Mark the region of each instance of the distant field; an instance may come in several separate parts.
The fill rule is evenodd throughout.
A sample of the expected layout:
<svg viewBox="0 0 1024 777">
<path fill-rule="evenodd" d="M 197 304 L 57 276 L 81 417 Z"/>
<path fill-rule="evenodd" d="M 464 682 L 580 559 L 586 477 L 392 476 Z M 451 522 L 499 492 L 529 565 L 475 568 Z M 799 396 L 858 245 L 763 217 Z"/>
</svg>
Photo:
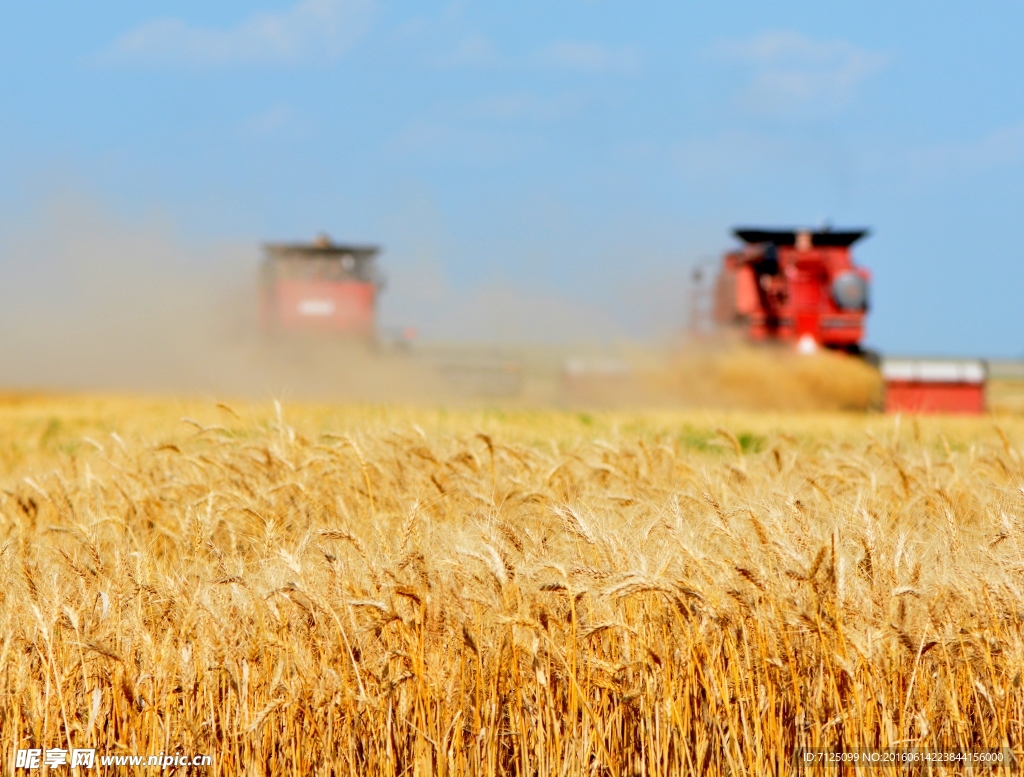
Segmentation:
<svg viewBox="0 0 1024 777">
<path fill-rule="evenodd" d="M 1019 415 L 1024 415 L 1024 379 L 1000 379 L 989 381 L 987 389 L 987 399 L 989 407 L 996 413 L 1002 415 L 1012 414 Z"/>
<path fill-rule="evenodd" d="M 976 419 L 896 419 L 874 414 L 389 409 L 369 406 L 285 405 L 23 395 L 0 398 L 0 747 L 10 760 L 18 749 L 91 748 L 106 754 L 209 753 L 205 774 L 559 774 L 584 775 L 805 773 L 792 760 L 798 749 L 910 748 L 1021 757 L 1024 732 L 1024 418 L 1010 413 Z M 806 773 L 844 773 L 818 764 Z"/>
</svg>

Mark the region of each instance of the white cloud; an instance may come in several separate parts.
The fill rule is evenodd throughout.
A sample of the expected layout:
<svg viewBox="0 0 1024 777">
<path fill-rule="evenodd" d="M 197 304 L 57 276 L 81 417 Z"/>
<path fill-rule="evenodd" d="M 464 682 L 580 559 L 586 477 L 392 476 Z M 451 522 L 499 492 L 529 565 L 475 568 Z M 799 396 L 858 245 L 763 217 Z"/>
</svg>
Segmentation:
<svg viewBox="0 0 1024 777">
<path fill-rule="evenodd" d="M 587 107 L 585 95 L 570 92 L 549 96 L 541 96 L 527 91 L 493 95 L 470 103 L 441 103 L 416 118 L 387 142 L 389 152 L 399 154 L 426 155 L 433 159 L 445 157 L 489 165 L 502 164 L 520 156 L 541 141 L 540 126 L 571 119 Z"/>
<path fill-rule="evenodd" d="M 285 11 L 255 13 L 235 26 L 221 29 L 191 25 L 179 19 L 169 18 L 146 23 L 120 37 L 100 58 L 104 62 L 170 66 L 202 67 L 259 64 L 288 64 L 336 59 L 364 33 L 372 10 L 371 0 L 304 0 Z"/>
<path fill-rule="evenodd" d="M 519 92 L 492 96 L 471 104 L 459 113 L 466 118 L 488 121 L 501 121 L 524 120 L 544 123 L 561 120 L 577 114 L 584 106 L 585 102 L 581 95 L 567 94 L 544 98 L 527 92 Z"/>
<path fill-rule="evenodd" d="M 385 142 L 385 149 L 388 154 L 418 158 L 425 161 L 464 164 L 486 167 L 500 166 L 522 158 L 539 143 L 536 133 L 503 127 L 462 121 L 457 116 L 445 115 L 434 115 L 417 118 Z"/>
<path fill-rule="evenodd" d="M 565 41 L 553 44 L 536 55 L 534 59 L 537 64 L 582 72 L 636 72 L 640 67 L 640 58 L 636 51 L 629 47 L 614 48 L 591 42 Z"/>
<path fill-rule="evenodd" d="M 641 58 L 638 52 L 631 46 L 611 47 L 598 43 L 582 41 L 565 41 L 557 42 L 523 56 L 511 57 L 503 54 L 491 38 L 477 34 L 465 38 L 436 62 L 441 67 L 493 68 L 498 67 L 519 69 L 535 68 L 595 74 L 600 73 L 634 73 L 640 70 Z"/>
<path fill-rule="evenodd" d="M 283 140 L 301 140 L 307 138 L 310 134 L 310 129 L 308 121 L 296 112 L 290 104 L 284 103 L 278 103 L 245 119 L 239 126 L 239 134 L 244 139 L 252 141 L 258 141 L 270 139 Z"/>
<path fill-rule="evenodd" d="M 909 156 L 911 168 L 915 173 L 921 175 L 952 172 L 972 173 L 997 167 L 1009 167 L 1024 163 L 1024 122 L 997 129 L 973 141 L 962 143 L 950 143 L 940 144 L 914 151 Z"/>
<path fill-rule="evenodd" d="M 673 167 L 687 184 L 702 192 L 703 197 L 726 203 L 725 208 L 742 219 L 748 219 L 751 207 L 783 207 L 786 203 L 816 201 L 827 211 L 807 214 L 809 223 L 827 217 L 829 209 L 844 206 L 857 183 L 865 163 L 862 155 L 847 146 L 842 137 L 818 132 L 805 133 L 788 131 L 777 133 L 746 129 L 732 129 L 719 133 L 689 136 L 670 149 L 667 156 Z M 764 192 L 772 192 L 766 200 Z"/>
<path fill-rule="evenodd" d="M 751 80 L 740 95 L 741 103 L 747 108 L 760 113 L 783 113 L 790 111 L 826 113 L 846 104 L 860 84 L 886 67 L 891 58 L 885 54 L 864 49 L 844 40 L 816 41 L 795 32 L 775 31 L 766 32 L 749 39 L 724 43 L 716 47 L 716 53 L 725 58 L 744 65 L 752 70 Z"/>
<path fill-rule="evenodd" d="M 479 34 L 474 34 L 464 39 L 449 52 L 441 58 L 438 64 L 443 67 L 487 67 L 500 65 L 502 61 L 501 55 L 492 40 Z"/>
</svg>

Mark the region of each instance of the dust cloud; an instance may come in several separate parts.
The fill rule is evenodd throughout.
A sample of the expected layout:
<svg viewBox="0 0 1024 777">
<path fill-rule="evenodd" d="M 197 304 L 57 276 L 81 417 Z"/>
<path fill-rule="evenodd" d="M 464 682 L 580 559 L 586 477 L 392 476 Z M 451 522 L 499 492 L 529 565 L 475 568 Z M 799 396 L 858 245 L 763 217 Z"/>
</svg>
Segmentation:
<svg viewBox="0 0 1024 777">
<path fill-rule="evenodd" d="M 862 410 L 877 406 L 880 385 L 877 373 L 856 360 L 828 355 L 802 359 L 786 352 L 705 343 L 699 347 L 622 338 L 615 312 L 550 294 L 497 285 L 458 293 L 434 270 L 404 273 L 385 293 L 383 335 L 375 345 L 324 338 L 270 336 L 258 322 L 258 269 L 261 257 L 255 241 L 186 243 L 165 223 L 128 224 L 88 202 L 66 199 L 3 231 L 0 254 L 0 390 L 137 392 L 167 395 L 429 403 L 496 402 L 535 406 L 650 407 L 655 406 L 805 410 Z M 389 342 L 388 319 L 418 326 L 434 336 L 405 348 Z M 687 321 L 686 297 L 680 293 L 678 319 Z"/>
<path fill-rule="evenodd" d="M 164 224 L 129 226 L 87 203 L 63 202 L 9 231 L 0 249 L 0 386 L 23 390 L 128 391 L 174 394 L 386 400 L 432 395 L 431 377 L 407 360 L 382 358 L 361 345 L 318 342 L 278 342 L 261 333 L 257 316 L 257 271 L 260 258 L 257 245 L 227 242 L 187 246 Z"/>
</svg>

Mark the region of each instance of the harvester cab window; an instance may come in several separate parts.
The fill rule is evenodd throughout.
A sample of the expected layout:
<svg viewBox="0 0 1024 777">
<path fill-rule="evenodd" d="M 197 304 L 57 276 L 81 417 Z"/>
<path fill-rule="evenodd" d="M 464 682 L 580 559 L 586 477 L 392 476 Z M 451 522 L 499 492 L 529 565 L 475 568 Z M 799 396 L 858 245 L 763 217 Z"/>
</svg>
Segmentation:
<svg viewBox="0 0 1024 777">
<path fill-rule="evenodd" d="M 764 248 L 760 258 L 755 264 L 756 271 L 760 275 L 768 275 L 773 276 L 779 274 L 779 265 L 777 249 L 773 243 L 768 243 Z"/>
</svg>

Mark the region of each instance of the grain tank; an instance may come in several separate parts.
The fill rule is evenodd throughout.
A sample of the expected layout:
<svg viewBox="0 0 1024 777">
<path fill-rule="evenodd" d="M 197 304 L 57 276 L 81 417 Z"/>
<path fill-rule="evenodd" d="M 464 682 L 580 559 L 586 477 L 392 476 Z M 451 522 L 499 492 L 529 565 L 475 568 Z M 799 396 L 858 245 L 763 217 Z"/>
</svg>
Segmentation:
<svg viewBox="0 0 1024 777">
<path fill-rule="evenodd" d="M 865 320 L 869 305 L 870 272 L 854 263 L 851 250 L 853 244 L 868 234 L 867 230 L 817 230 L 743 228 L 734 228 L 733 233 L 744 245 L 740 248 L 725 254 L 715 290 L 714 318 L 718 325 L 740 327 L 750 340 L 792 342 L 802 350 L 811 351 L 821 347 L 861 354 Z"/>
<path fill-rule="evenodd" d="M 372 339 L 376 332 L 376 298 L 384 283 L 375 262 L 380 249 L 375 246 L 333 243 L 325 234 L 310 243 L 269 243 L 264 245 L 265 256 L 262 271 L 262 302 L 261 317 L 265 328 L 272 331 L 291 332 L 312 332 Z"/>
</svg>

